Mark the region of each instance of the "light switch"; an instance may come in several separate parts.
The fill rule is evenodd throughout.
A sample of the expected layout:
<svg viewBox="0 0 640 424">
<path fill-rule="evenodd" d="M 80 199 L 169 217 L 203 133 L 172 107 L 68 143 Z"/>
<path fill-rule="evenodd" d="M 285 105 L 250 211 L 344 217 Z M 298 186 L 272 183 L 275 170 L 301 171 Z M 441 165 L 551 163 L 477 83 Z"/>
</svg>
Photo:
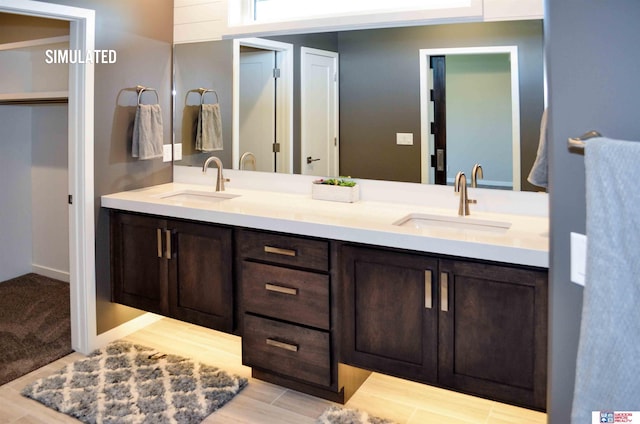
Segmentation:
<svg viewBox="0 0 640 424">
<path fill-rule="evenodd" d="M 172 159 L 172 145 L 170 144 L 164 144 L 163 147 L 163 162 L 170 162 Z"/>
<path fill-rule="evenodd" d="M 413 133 L 397 133 L 396 136 L 396 141 L 397 145 L 413 145 Z"/>
<path fill-rule="evenodd" d="M 174 154 L 174 161 L 177 161 L 182 159 L 182 143 L 175 143 L 173 152 Z"/>
<path fill-rule="evenodd" d="M 570 234 L 571 254 L 570 252 L 571 260 L 571 281 L 584 287 L 585 283 L 587 249 L 587 235 L 571 232 Z"/>
</svg>

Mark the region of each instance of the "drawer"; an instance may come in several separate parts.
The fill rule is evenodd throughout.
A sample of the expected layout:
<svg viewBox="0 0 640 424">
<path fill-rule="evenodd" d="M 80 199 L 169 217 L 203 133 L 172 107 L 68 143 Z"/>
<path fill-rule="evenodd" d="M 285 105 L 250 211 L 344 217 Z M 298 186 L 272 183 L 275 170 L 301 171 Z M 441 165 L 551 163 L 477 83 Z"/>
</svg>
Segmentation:
<svg viewBox="0 0 640 424">
<path fill-rule="evenodd" d="M 329 387 L 331 383 L 330 350 L 330 340 L 329 333 L 324 331 L 311 329 L 264 318 L 257 317 L 250 314 L 245 314 L 244 321 L 245 326 L 242 341 L 242 350 L 243 364 L 252 367 L 295 378 L 307 382 Z"/>
<path fill-rule="evenodd" d="M 330 324 L 329 276 L 310 272 L 297 270 L 271 265 L 243 261 L 241 279 L 243 304 L 245 311 L 319 328 L 329 330 Z"/>
<path fill-rule="evenodd" d="M 329 271 L 329 241 L 308 239 L 299 237 L 248 230 L 239 230 L 237 234 L 237 240 L 238 252 L 241 257 L 254 259 L 278 264 L 282 264 L 322 271 Z"/>
</svg>

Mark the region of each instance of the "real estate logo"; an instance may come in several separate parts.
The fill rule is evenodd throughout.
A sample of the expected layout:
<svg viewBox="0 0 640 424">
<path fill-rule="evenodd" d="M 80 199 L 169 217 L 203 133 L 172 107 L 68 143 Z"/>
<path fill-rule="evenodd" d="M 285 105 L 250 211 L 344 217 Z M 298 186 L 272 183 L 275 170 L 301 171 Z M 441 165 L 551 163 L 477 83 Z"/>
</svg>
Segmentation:
<svg viewBox="0 0 640 424">
<path fill-rule="evenodd" d="M 593 411 L 592 414 L 592 424 L 605 423 L 640 423 L 640 412 L 634 411 Z M 634 421 L 634 415 L 639 418 Z"/>
<path fill-rule="evenodd" d="M 115 50 L 89 50 L 85 51 L 77 49 L 49 49 L 45 51 L 45 64 L 94 64 L 107 63 L 109 64 L 116 63 L 117 59 L 117 54 Z"/>
</svg>

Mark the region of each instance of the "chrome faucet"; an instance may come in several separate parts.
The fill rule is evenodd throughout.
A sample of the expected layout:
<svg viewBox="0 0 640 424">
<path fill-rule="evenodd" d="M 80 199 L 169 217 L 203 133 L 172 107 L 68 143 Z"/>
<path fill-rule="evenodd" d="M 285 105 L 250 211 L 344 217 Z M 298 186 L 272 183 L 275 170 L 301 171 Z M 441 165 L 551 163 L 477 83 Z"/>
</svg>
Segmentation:
<svg viewBox="0 0 640 424">
<path fill-rule="evenodd" d="M 245 161 L 247 161 L 248 160 L 252 167 L 254 172 L 256 169 L 256 159 L 254 154 L 250 152 L 246 152 L 242 154 L 242 155 L 239 162 L 239 168 L 240 170 L 244 170 L 245 165 Z"/>
<path fill-rule="evenodd" d="M 204 163 L 202 170 L 203 173 L 206 173 L 210 163 L 215 162 L 217 169 L 216 185 L 215 190 L 216 192 L 220 191 L 224 191 L 225 189 L 224 183 L 230 181 L 229 179 L 225 179 L 223 175 L 223 166 L 221 160 L 215 156 L 210 156 Z"/>
<path fill-rule="evenodd" d="M 484 178 L 483 173 L 483 169 L 481 165 L 477 163 L 473 166 L 472 172 L 472 176 L 471 187 L 476 188 L 477 186 L 477 182 L 478 178 Z"/>
<path fill-rule="evenodd" d="M 458 215 L 463 216 L 470 215 L 469 203 L 477 203 L 477 201 L 472 199 L 468 199 L 467 191 L 466 178 L 464 172 L 460 171 L 456 175 L 454 185 L 454 190 L 456 193 L 460 192 L 460 200 L 459 204 Z"/>
</svg>

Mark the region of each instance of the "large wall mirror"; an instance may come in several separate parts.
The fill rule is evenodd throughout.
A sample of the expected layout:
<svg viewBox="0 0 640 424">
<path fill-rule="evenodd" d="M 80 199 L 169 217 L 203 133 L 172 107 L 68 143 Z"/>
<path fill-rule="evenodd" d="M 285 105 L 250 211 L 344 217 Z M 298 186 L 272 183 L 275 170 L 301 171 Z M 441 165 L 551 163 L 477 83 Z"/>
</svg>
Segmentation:
<svg viewBox="0 0 640 424">
<path fill-rule="evenodd" d="M 175 166 L 200 166 L 211 153 L 221 158 L 225 168 L 320 175 L 340 175 L 390 181 L 425 182 L 425 174 L 431 173 L 430 183 L 434 182 L 433 173 L 437 162 L 432 140 L 423 142 L 423 135 L 433 138 L 425 129 L 424 115 L 421 111 L 421 80 L 426 77 L 432 82 L 438 78 L 423 57 L 426 52 L 441 52 L 446 71 L 441 82 L 446 92 L 446 125 L 447 145 L 444 183 L 448 183 L 459 169 L 469 174 L 475 162 L 483 164 L 484 178 L 478 186 L 508 189 L 537 190 L 526 179 L 537 152 L 541 117 L 544 108 L 543 33 L 542 20 L 434 25 L 265 37 L 259 39 L 227 40 L 175 45 L 175 142 L 182 144 L 183 157 Z M 197 150 L 198 120 L 202 104 L 219 103 L 222 150 Z M 508 171 L 519 167 L 519 185 Z M 517 57 L 517 74 L 514 79 L 511 59 Z M 426 104 L 433 116 L 437 101 Z M 510 48 L 504 51 L 491 51 L 498 46 Z M 423 156 L 425 142 L 431 145 Z M 515 80 L 518 90 L 511 90 Z"/>
</svg>

